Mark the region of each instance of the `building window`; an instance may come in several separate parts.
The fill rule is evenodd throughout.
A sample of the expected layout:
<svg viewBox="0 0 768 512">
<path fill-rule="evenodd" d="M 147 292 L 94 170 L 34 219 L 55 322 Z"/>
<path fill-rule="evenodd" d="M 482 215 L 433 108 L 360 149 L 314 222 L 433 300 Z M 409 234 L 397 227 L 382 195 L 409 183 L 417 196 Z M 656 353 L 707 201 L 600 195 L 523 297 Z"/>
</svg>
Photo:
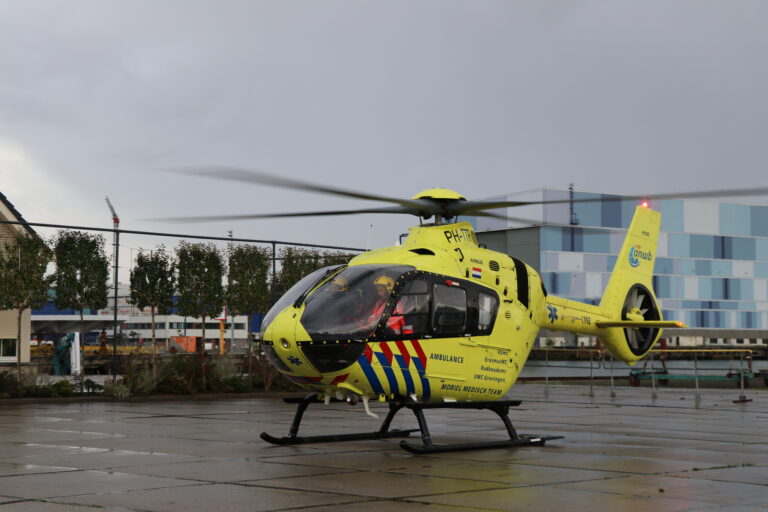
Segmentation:
<svg viewBox="0 0 768 512">
<path fill-rule="evenodd" d="M 719 220 L 720 222 L 720 232 L 725 235 L 751 235 L 751 213 L 749 205 L 724 204 L 720 204 Z"/>
<path fill-rule="evenodd" d="M 0 360 L 16 360 L 16 354 L 17 339 L 0 339 Z"/>
<path fill-rule="evenodd" d="M 750 206 L 750 221 L 750 232 L 752 236 L 764 237 L 768 236 L 768 226 L 765 221 L 766 217 L 768 214 L 768 207 L 762 206 Z"/>
</svg>

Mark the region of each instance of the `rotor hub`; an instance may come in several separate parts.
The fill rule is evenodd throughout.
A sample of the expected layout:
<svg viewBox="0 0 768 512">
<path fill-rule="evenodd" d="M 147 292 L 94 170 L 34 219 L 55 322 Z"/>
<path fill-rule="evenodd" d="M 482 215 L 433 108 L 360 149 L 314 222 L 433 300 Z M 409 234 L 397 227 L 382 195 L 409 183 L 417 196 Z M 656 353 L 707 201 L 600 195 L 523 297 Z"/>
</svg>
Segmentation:
<svg viewBox="0 0 768 512">
<path fill-rule="evenodd" d="M 443 201 L 466 201 L 466 198 L 454 191 L 446 188 L 432 188 L 424 190 L 412 197 L 413 200 L 423 199 Z"/>
</svg>

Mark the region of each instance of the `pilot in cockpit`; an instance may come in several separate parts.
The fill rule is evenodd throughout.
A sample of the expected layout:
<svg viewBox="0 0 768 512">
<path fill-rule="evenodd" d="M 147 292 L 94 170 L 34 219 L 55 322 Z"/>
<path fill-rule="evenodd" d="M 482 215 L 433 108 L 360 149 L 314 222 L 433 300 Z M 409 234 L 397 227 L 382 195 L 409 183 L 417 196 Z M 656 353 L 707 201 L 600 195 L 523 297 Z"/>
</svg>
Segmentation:
<svg viewBox="0 0 768 512">
<path fill-rule="evenodd" d="M 359 308 L 359 302 L 355 300 L 356 294 L 350 291 L 350 286 L 348 281 L 342 276 L 336 276 L 330 281 L 328 289 L 334 298 L 332 299 L 336 311 L 342 321 L 354 320 L 358 316 Z"/>
<path fill-rule="evenodd" d="M 345 278 L 340 276 L 335 276 L 331 281 L 329 287 L 332 292 L 340 293 L 341 292 L 349 292 L 349 283 Z"/>
<path fill-rule="evenodd" d="M 395 282 L 391 277 L 385 275 L 381 275 L 374 280 L 375 294 L 371 303 L 363 308 L 363 314 L 360 322 L 363 327 L 373 330 L 382 316 L 387 303 L 387 300 L 394 286 Z"/>
</svg>

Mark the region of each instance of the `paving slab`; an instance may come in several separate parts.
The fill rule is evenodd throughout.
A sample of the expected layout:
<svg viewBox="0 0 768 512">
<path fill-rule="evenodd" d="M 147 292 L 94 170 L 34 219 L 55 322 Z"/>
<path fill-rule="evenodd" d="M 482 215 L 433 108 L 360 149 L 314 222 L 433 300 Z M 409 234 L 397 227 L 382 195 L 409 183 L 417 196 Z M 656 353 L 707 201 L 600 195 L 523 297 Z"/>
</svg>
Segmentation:
<svg viewBox="0 0 768 512">
<path fill-rule="evenodd" d="M 768 503 L 768 490 L 764 486 L 738 482 L 725 482 L 694 478 L 681 478 L 668 475 L 650 475 L 646 476 L 630 476 L 614 478 L 599 482 L 581 482 L 558 484 L 557 489 L 573 489 L 615 494 L 623 496 L 654 497 L 663 494 L 665 499 L 672 499 L 703 502 L 715 504 L 719 506 L 744 505 L 751 505 L 758 506 Z"/>
<path fill-rule="evenodd" d="M 179 454 L 121 450 L 76 448 L 49 445 L 47 446 L 35 446 L 32 454 L 25 456 L 21 455 L 17 452 L 17 456 L 11 459 L 5 459 L 4 462 L 12 461 L 18 464 L 56 466 L 73 469 L 115 469 L 140 465 L 147 466 L 177 462 L 196 462 L 202 458 Z M 0 445 L 0 450 L 4 450 L 4 446 Z M 43 448 L 47 448 L 47 453 Z"/>
<path fill-rule="evenodd" d="M 91 494 L 101 492 L 119 492 L 143 489 L 154 489 L 164 487 L 175 487 L 192 485 L 192 482 L 180 480 L 122 473 L 99 471 L 62 471 L 54 474 L 50 473 L 3 477 L 1 482 L 3 493 L 18 498 L 35 499 L 58 498 Z"/>
<path fill-rule="evenodd" d="M 366 512 L 389 512 L 393 511 L 402 512 L 476 512 L 481 509 L 473 507 L 442 506 L 429 503 L 419 503 L 402 501 L 384 500 L 377 501 L 367 501 L 344 505 L 336 505 L 328 507 L 311 507 L 312 512 L 359 512 L 363 510 Z"/>
<path fill-rule="evenodd" d="M 478 462 L 460 463 L 442 460 L 440 463 L 421 468 L 415 467 L 391 471 L 403 474 L 462 479 L 504 483 L 510 486 L 521 486 L 596 480 L 613 476 L 616 473 L 610 472 L 539 466 L 527 464 L 520 464 L 492 462 L 476 463 Z"/>
<path fill-rule="evenodd" d="M 67 501 L 80 505 L 89 505 L 103 507 L 119 507 L 130 510 L 138 510 L 156 512 L 228 512 L 251 511 L 255 512 L 284 510 L 322 505 L 336 505 L 365 502 L 366 498 L 355 496 L 240 485 L 224 484 L 207 484 L 188 487 L 176 487 L 130 492 L 121 492 L 78 497 Z"/>
<path fill-rule="evenodd" d="M 462 493 L 419 498 L 418 500 L 426 503 L 458 506 L 491 511 L 528 512 L 555 511 L 559 510 L 571 512 L 617 511 L 648 512 L 681 512 L 685 511 L 713 509 L 714 505 L 701 501 L 691 501 L 663 498 L 637 497 L 632 495 L 610 494 L 558 488 L 537 487 L 518 487 L 509 489 Z"/>
<path fill-rule="evenodd" d="M 604 471 L 638 474 L 651 474 L 690 470 L 696 467 L 714 467 L 722 464 L 714 460 L 709 462 L 680 460 L 668 460 L 664 458 L 617 456 L 594 454 L 569 453 L 565 450 L 560 453 L 551 451 L 539 453 L 527 456 L 524 460 L 516 460 L 520 464 L 529 464 L 539 466 L 548 466 L 558 468 L 567 468 L 583 470 Z M 499 461 L 510 460 L 509 456 L 501 452 L 483 451 L 468 452 L 458 454 L 451 454 L 449 458 L 479 461 Z"/>
<path fill-rule="evenodd" d="M 302 510 L 311 511 L 455 511 L 596 510 L 670 511 L 721 510 L 752 512 L 768 510 L 768 391 L 747 390 L 752 403 L 733 404 L 739 390 L 707 390 L 697 405 L 690 390 L 659 389 L 656 399 L 645 388 L 617 388 L 613 398 L 606 388 L 596 388 L 592 397 L 585 386 L 522 384 L 515 385 L 511 398 L 524 400 L 509 415 L 520 433 L 564 435 L 565 439 L 548 442 L 546 446 L 459 452 L 419 456 L 400 450 L 397 439 L 273 446 L 258 438 L 262 431 L 285 436 L 295 410 L 276 395 L 191 400 L 16 403 L 10 400 L 0 402 L 0 511 L 78 512 L 96 509 L 121 512 Z M 505 433 L 495 415 L 466 410 L 427 410 L 434 443 L 503 440 Z M 307 435 L 377 430 L 380 421 L 366 416 L 361 407 L 333 404 L 309 407 L 300 432 Z M 394 421 L 397 428 L 415 428 L 414 416 L 403 410 Z M 373 410 L 384 416 L 387 406 L 376 403 Z"/>
<path fill-rule="evenodd" d="M 282 450 L 277 446 L 273 451 L 274 455 L 264 460 L 270 463 L 278 463 L 312 467 L 327 467 L 351 470 L 369 471 L 380 470 L 394 470 L 412 467 L 421 467 L 435 464 L 434 459 L 417 456 L 391 446 L 391 440 L 388 450 L 364 451 L 352 446 L 352 443 L 336 444 L 336 450 L 341 450 L 342 446 L 349 451 L 344 452 L 336 451 L 330 456 L 326 453 L 319 453 L 285 456 L 279 456 Z"/>
<path fill-rule="evenodd" d="M 16 476 L 21 475 L 56 472 L 77 471 L 77 468 L 72 468 L 51 466 L 11 463 L 0 463 L 0 477 Z"/>
<path fill-rule="evenodd" d="M 35 500 L 26 500 L 3 504 L 2 512 L 127 512 L 121 508 L 103 507 L 95 508 L 92 506 L 84 506 L 68 504 L 63 504 L 51 502 Z"/>
<path fill-rule="evenodd" d="M 398 498 L 449 493 L 459 493 L 483 489 L 502 488 L 506 486 L 498 482 L 409 475 L 391 473 L 384 477 L 378 472 L 352 472 L 344 475 L 327 475 L 254 481 L 253 485 L 301 490 L 307 490 L 323 492 L 344 493 L 367 497 L 390 498 Z"/>
<path fill-rule="evenodd" d="M 351 469 L 341 469 L 315 465 L 283 464 L 272 462 L 266 462 L 256 459 L 216 459 L 218 460 L 175 463 L 146 466 L 135 466 L 130 468 L 130 472 L 150 476 L 160 476 L 193 480 L 204 482 L 231 482 L 238 483 L 248 481 L 254 482 L 279 478 L 302 477 L 309 477 L 325 475 L 337 475 L 338 480 L 345 477 L 340 474 L 355 471 Z"/>
<path fill-rule="evenodd" d="M 766 498 L 768 498 L 768 466 L 755 466 L 750 463 L 745 465 L 740 465 L 710 468 L 711 469 L 695 469 L 691 471 L 670 474 L 669 476 L 716 481 L 724 482 L 745 483 L 761 485 L 766 487 L 765 492 Z"/>
</svg>

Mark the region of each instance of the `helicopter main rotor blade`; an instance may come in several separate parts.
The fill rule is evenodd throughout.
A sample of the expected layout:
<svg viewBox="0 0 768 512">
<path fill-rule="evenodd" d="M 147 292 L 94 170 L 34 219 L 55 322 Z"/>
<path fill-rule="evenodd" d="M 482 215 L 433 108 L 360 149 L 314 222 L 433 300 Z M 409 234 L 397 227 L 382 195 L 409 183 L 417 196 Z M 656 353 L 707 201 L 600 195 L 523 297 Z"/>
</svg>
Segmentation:
<svg viewBox="0 0 768 512">
<path fill-rule="evenodd" d="M 525 224 L 532 226 L 537 225 L 541 225 L 541 221 L 537 221 L 532 219 L 519 217 L 509 216 L 494 213 L 485 211 L 477 211 L 479 212 L 472 213 L 471 216 L 493 218 Z"/>
<path fill-rule="evenodd" d="M 175 223 L 190 223 L 244 220 L 321 216 L 336 216 L 347 215 L 380 213 L 391 214 L 406 214 L 419 216 L 422 212 L 421 210 L 416 210 L 406 207 L 395 206 L 395 207 L 329 211 L 299 212 L 268 214 L 246 214 L 175 217 L 152 218 L 147 220 Z M 505 216 L 487 212 L 478 212 L 475 216 L 487 217 L 533 225 L 538 224 L 538 222 L 531 219 L 515 217 Z"/>
<path fill-rule="evenodd" d="M 453 213 L 454 212 L 458 215 L 474 214 L 477 212 L 510 207 L 523 206 L 531 204 L 538 204 L 534 202 L 516 201 L 462 201 L 461 203 L 453 204 L 448 207 L 448 210 Z"/>
<path fill-rule="evenodd" d="M 396 206 L 387 208 L 375 208 L 351 210 L 300 212 L 269 214 L 252 214 L 197 216 L 181 217 L 155 218 L 150 220 L 175 223 L 192 223 L 243 220 L 298 217 L 319 216 L 353 215 L 357 214 L 374 213 L 389 213 L 419 215 L 410 208 Z"/>
<path fill-rule="evenodd" d="M 499 200 L 467 201 L 462 198 L 433 198 L 425 196 L 418 199 L 404 199 L 360 192 L 273 175 L 260 171 L 228 166 L 173 167 L 169 171 L 188 176 L 198 176 L 300 190 L 343 197 L 393 203 L 399 206 L 392 209 L 385 208 L 276 214 L 198 217 L 189 217 L 185 219 L 166 219 L 171 221 L 194 222 L 213 220 L 230 220 L 331 215 L 345 215 L 359 213 L 386 213 L 411 214 L 425 219 L 435 216 L 436 222 L 461 216 L 478 216 L 495 218 L 530 225 L 540 225 L 542 221 L 536 221 L 489 211 L 516 207 L 538 205 L 588 203 L 608 201 L 628 201 L 730 197 L 742 197 L 768 195 L 768 187 L 762 187 L 683 192 L 668 192 L 656 194 L 632 195 L 597 194 L 593 197 L 569 198 L 534 201 L 514 200 Z"/>
<path fill-rule="evenodd" d="M 683 192 L 668 192 L 655 194 L 633 195 L 601 195 L 591 198 L 559 199 L 535 201 L 470 201 L 454 204 L 449 207 L 451 212 L 457 215 L 468 214 L 484 210 L 524 206 L 571 203 L 585 203 L 607 201 L 632 201 L 674 199 L 714 198 L 723 197 L 744 197 L 768 195 L 768 187 L 756 187 L 744 189 L 729 189 Z"/>
<path fill-rule="evenodd" d="M 202 166 L 200 167 L 184 167 L 168 169 L 169 171 L 185 175 L 200 176 L 233 181 L 237 181 L 306 191 L 351 198 L 388 202 L 415 209 L 422 210 L 428 203 L 412 200 L 377 195 L 305 182 L 273 175 L 259 171 L 234 167 L 222 166 Z"/>
<path fill-rule="evenodd" d="M 680 199 L 713 198 L 738 197 L 744 197 L 768 195 L 768 187 L 756 187 L 745 189 L 727 189 L 700 191 L 678 192 L 668 192 L 655 194 L 637 195 L 609 195 L 598 198 L 581 198 L 572 200 L 574 203 L 583 202 L 632 200 L 640 201 L 645 200 Z M 566 203 L 571 202 L 567 199 L 560 200 L 542 201 L 541 204 L 560 203 Z"/>
</svg>

